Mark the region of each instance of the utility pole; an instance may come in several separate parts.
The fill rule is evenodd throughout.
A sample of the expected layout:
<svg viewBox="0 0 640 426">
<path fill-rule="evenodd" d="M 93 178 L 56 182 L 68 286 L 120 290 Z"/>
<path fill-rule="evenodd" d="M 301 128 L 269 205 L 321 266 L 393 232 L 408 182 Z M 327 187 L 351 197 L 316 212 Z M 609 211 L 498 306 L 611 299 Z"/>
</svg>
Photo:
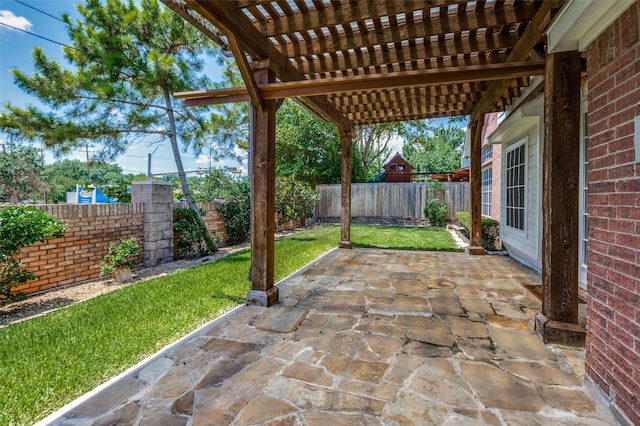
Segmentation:
<svg viewBox="0 0 640 426">
<path fill-rule="evenodd" d="M 164 144 L 159 144 L 161 145 L 157 145 L 153 152 L 149 153 L 147 159 L 148 159 L 147 176 L 148 180 L 151 180 L 152 178 L 151 167 L 152 156 L 155 154 L 159 147 L 164 146 Z"/>
<path fill-rule="evenodd" d="M 89 153 L 89 146 L 88 141 L 86 144 L 85 142 L 86 153 L 87 171 L 87 182 L 90 182 L 91 180 L 90 168 Z"/>
</svg>

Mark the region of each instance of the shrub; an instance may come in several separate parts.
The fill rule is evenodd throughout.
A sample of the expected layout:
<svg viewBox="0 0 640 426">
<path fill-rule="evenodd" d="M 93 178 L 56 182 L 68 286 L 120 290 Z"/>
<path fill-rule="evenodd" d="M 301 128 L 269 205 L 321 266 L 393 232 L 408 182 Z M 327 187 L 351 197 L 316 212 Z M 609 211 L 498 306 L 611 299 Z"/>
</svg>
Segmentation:
<svg viewBox="0 0 640 426">
<path fill-rule="evenodd" d="M 315 206 L 319 199 L 319 193 L 314 190 L 307 184 L 296 180 L 289 175 L 288 177 L 281 177 L 276 180 L 275 200 L 277 220 L 278 224 L 281 225 L 291 221 L 297 222 L 301 222 L 308 218 L 313 217 Z"/>
<path fill-rule="evenodd" d="M 119 243 L 111 242 L 109 252 L 105 255 L 101 264 L 101 275 L 105 275 L 113 273 L 116 270 L 123 267 L 127 267 L 132 268 L 135 264 L 135 257 L 142 253 L 142 247 L 137 242 L 136 237 L 131 237 L 131 238 L 123 240 Z"/>
<path fill-rule="evenodd" d="M 247 239 L 250 231 L 250 183 L 248 177 L 234 178 L 230 177 L 223 170 L 213 170 L 207 175 L 201 189 L 201 196 L 206 200 L 218 203 L 217 208 L 219 212 L 223 215 L 228 236 L 231 242 L 242 242 Z"/>
<path fill-rule="evenodd" d="M 481 222 L 481 240 L 482 247 L 489 251 L 500 250 L 502 249 L 502 245 L 500 238 L 499 230 L 500 226 L 499 221 L 493 219 L 482 215 Z M 471 216 L 469 212 L 457 212 L 456 215 L 458 222 L 466 231 L 468 235 L 471 233 Z"/>
<path fill-rule="evenodd" d="M 443 227 L 446 221 L 446 216 L 448 212 L 448 206 L 443 202 L 444 194 L 444 189 L 442 183 L 438 181 L 430 181 L 428 185 L 428 190 L 432 198 L 427 201 L 425 205 L 424 212 L 425 216 L 429 221 L 432 226 Z"/>
<path fill-rule="evenodd" d="M 214 231 L 211 236 L 216 244 L 215 246 L 207 245 L 207 240 L 204 238 L 203 233 L 199 225 L 194 211 L 189 208 L 176 208 L 174 212 L 174 229 L 177 235 L 176 248 L 180 257 L 198 257 L 205 256 L 216 251 L 219 240 Z M 207 212 L 200 210 L 201 217 Z"/>
<path fill-rule="evenodd" d="M 445 224 L 446 219 L 446 215 L 448 212 L 448 206 L 445 204 L 441 204 L 440 199 L 434 198 L 427 201 L 424 210 L 425 217 L 428 218 L 432 226 L 443 227 Z"/>
<path fill-rule="evenodd" d="M 0 211 L 0 296 L 6 300 L 14 300 L 20 295 L 13 293 L 12 288 L 36 278 L 34 273 L 23 268 L 23 264 L 16 259 L 21 248 L 36 242 L 52 237 L 62 237 L 65 227 L 64 223 L 57 220 L 46 212 L 33 207 L 23 206 L 13 206 Z"/>
</svg>

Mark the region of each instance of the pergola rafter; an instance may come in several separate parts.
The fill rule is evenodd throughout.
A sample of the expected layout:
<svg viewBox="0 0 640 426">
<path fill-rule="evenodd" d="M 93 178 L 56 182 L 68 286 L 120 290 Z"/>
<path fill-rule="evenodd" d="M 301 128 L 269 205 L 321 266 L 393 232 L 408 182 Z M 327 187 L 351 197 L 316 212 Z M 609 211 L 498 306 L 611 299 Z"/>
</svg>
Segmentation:
<svg viewBox="0 0 640 426">
<path fill-rule="evenodd" d="M 211 102 L 250 100 L 255 104 L 265 97 L 264 89 L 255 87 L 248 75 L 247 57 L 252 61 L 268 58 L 279 83 L 319 81 L 365 76 L 398 76 L 402 73 L 440 71 L 444 74 L 462 67 L 486 66 L 488 71 L 507 62 L 526 61 L 533 46 L 540 41 L 540 26 L 527 30 L 540 8 L 545 10 L 545 18 L 538 18 L 537 22 L 547 23 L 550 9 L 557 7 L 556 3 L 525 0 L 484 1 L 442 1 L 438 0 L 366 1 L 329 0 L 324 1 L 287 0 L 241 1 L 165 0 L 177 12 L 193 21 L 194 15 L 211 24 L 227 37 L 226 43 L 237 59 L 247 85 L 247 96 L 218 93 L 221 98 Z M 481 101 L 488 87 L 484 85 L 469 85 L 463 101 L 454 87 L 461 82 L 443 82 L 438 84 L 445 96 L 428 97 L 429 108 L 417 107 L 415 100 L 421 92 L 408 90 L 404 87 L 392 87 L 396 92 L 395 104 L 386 104 L 377 100 L 377 91 L 390 89 L 382 84 L 376 84 L 373 90 L 345 88 L 344 92 L 336 92 L 307 95 L 304 104 L 324 118 L 342 127 L 389 120 L 388 114 L 379 114 L 380 107 L 392 108 L 399 117 L 419 119 L 435 117 L 450 109 L 452 114 L 469 115 L 473 109 L 459 105 Z M 487 71 L 481 76 L 486 81 L 496 81 L 498 95 L 489 96 L 492 102 L 485 101 L 482 106 L 485 112 L 503 110 L 519 87 L 528 86 L 528 77 L 539 73 L 506 77 Z M 206 105 L 201 93 L 186 98 L 186 105 Z M 361 95 L 359 106 L 344 98 L 352 96 L 354 91 Z M 528 41 L 524 47 L 516 47 L 524 36 Z M 286 96 L 305 96 L 297 91 Z M 478 81 L 478 76 L 469 78 L 469 82 Z M 519 59 L 514 59 L 514 49 Z"/>
</svg>

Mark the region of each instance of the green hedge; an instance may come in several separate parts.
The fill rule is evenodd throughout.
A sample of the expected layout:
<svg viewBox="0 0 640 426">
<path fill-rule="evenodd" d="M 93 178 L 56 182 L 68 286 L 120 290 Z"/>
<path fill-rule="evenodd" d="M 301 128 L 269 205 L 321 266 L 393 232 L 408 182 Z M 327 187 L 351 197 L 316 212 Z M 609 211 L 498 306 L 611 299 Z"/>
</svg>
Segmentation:
<svg viewBox="0 0 640 426">
<path fill-rule="evenodd" d="M 482 235 L 482 247 L 489 251 L 502 250 L 502 244 L 500 240 L 500 226 L 499 221 L 493 219 L 482 215 L 481 221 Z M 455 213 L 459 224 L 466 230 L 467 234 L 470 234 L 471 230 L 471 217 L 470 212 L 463 211 Z"/>
</svg>

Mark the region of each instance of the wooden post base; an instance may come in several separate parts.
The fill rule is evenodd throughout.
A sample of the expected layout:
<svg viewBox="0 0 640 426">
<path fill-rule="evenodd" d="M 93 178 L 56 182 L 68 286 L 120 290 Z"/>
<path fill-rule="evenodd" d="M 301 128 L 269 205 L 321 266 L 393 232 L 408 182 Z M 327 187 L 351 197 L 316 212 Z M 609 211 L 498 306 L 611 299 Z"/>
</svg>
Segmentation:
<svg viewBox="0 0 640 426">
<path fill-rule="evenodd" d="M 484 255 L 485 253 L 484 248 L 481 246 L 470 246 L 468 250 L 469 255 Z"/>
<path fill-rule="evenodd" d="M 256 290 L 250 290 L 247 295 L 246 305 L 269 307 L 272 306 L 278 302 L 278 288 L 275 286 L 266 291 Z"/>
<path fill-rule="evenodd" d="M 562 344 L 567 346 L 584 347 L 585 345 L 586 330 L 580 324 L 555 321 L 548 320 L 542 313 L 537 313 L 535 319 L 535 330 L 542 340 L 546 343 Z"/>
<path fill-rule="evenodd" d="M 339 246 L 339 248 L 348 249 L 352 249 L 353 247 L 352 242 L 350 241 L 340 241 Z"/>
</svg>

